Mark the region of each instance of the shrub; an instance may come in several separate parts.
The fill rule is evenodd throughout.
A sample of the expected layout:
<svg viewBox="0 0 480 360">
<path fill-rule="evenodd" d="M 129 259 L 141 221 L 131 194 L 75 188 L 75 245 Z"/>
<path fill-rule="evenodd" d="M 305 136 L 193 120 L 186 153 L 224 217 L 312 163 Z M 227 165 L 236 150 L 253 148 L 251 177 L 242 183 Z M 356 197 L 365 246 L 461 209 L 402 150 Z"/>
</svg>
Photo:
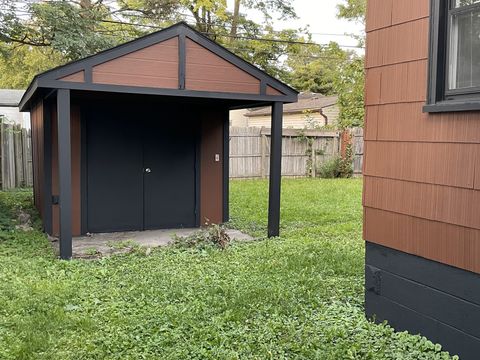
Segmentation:
<svg viewBox="0 0 480 360">
<path fill-rule="evenodd" d="M 223 250 L 227 248 L 231 241 L 226 229 L 223 225 L 211 224 L 207 223 L 205 228 L 199 230 L 190 235 L 186 236 L 182 236 L 174 235 L 172 244 L 176 247 L 185 248 L 191 248 L 204 249 L 208 247 L 215 247 L 219 248 Z"/>
<path fill-rule="evenodd" d="M 341 158 L 339 157 L 334 157 L 321 165 L 318 172 L 320 177 L 323 178 L 336 178 L 340 177 L 340 168 Z"/>
<path fill-rule="evenodd" d="M 346 148 L 346 153 L 344 158 L 338 156 L 331 159 L 322 164 L 318 170 L 318 173 L 321 178 L 351 178 L 353 174 L 353 167 L 352 163 L 353 159 L 353 149 L 350 143 Z"/>
</svg>

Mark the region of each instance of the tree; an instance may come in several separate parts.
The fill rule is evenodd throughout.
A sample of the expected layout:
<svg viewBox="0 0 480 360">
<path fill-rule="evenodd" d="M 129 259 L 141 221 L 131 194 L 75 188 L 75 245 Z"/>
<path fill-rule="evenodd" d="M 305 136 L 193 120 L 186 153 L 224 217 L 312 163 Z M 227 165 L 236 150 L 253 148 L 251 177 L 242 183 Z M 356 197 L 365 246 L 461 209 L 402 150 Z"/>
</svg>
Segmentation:
<svg viewBox="0 0 480 360">
<path fill-rule="evenodd" d="M 17 87 L 29 82 L 33 73 L 70 61 L 79 59 L 136 37 L 165 27 L 182 20 L 192 23 L 201 32 L 232 50 L 236 54 L 260 67 L 272 75 L 288 81 L 289 76 L 285 62 L 289 55 L 298 52 L 299 45 L 294 43 L 304 39 L 300 35 L 301 29 L 289 29 L 275 32 L 269 21 L 275 16 L 283 19 L 296 17 L 291 0 L 238 0 L 233 13 L 227 10 L 227 0 L 118 0 L 114 3 L 103 0 L 53 0 L 38 2 L 13 2 L 9 0 L 0 0 L 0 41 L 5 51 L 0 58 L 0 66 L 9 69 L 14 62 L 19 68 L 17 73 L 25 74 L 25 82 L 18 81 L 12 73 L 1 78 L 4 85 Z M 262 25 L 250 20 L 242 13 L 242 9 L 254 8 L 262 12 L 266 20 Z M 38 60 L 34 66 L 26 61 L 27 55 Z M 47 53 L 47 49 L 51 61 L 40 61 Z"/>
<path fill-rule="evenodd" d="M 254 9 L 261 12 L 267 21 L 272 19 L 272 15 L 277 15 L 282 19 L 295 18 L 296 16 L 292 3 L 293 0 L 234 0 L 234 10 L 231 14 L 227 9 L 227 0 L 120 0 L 119 4 L 124 15 L 132 18 L 141 19 L 148 19 L 156 23 L 161 22 L 176 22 L 181 19 L 193 19 L 195 26 L 198 31 L 210 34 L 216 30 L 228 28 L 228 33 L 232 36 L 236 36 L 244 23 L 245 17 L 241 12 L 242 7 L 248 9 Z"/>
<path fill-rule="evenodd" d="M 364 121 L 364 88 L 365 84 L 364 63 L 364 56 L 355 56 L 352 60 L 343 66 L 337 76 L 335 83 L 335 87 L 339 97 L 339 107 L 340 111 L 339 118 L 339 125 L 341 128 L 356 127 L 363 127 Z M 357 21 L 365 24 L 366 4 L 366 0 L 345 0 L 346 4 L 341 4 L 337 6 L 337 17 L 351 21 Z M 360 44 L 364 44 L 364 35 L 357 37 Z"/>
<path fill-rule="evenodd" d="M 22 89 L 26 88 L 34 76 L 39 73 L 62 63 L 63 59 L 60 53 L 48 48 L 42 47 L 17 46 L 5 44 L 0 46 L 0 88 L 7 88 Z"/>
<path fill-rule="evenodd" d="M 69 61 L 76 60 L 113 46 L 140 33 L 137 29 L 130 27 L 126 29 L 120 25 L 109 21 L 114 10 L 103 4 L 102 0 L 85 0 L 71 1 L 51 0 L 43 2 L 15 2 L 8 0 L 0 0 L 0 75 L 0 87 L 22 88 L 27 86 L 35 74 Z"/>
<path fill-rule="evenodd" d="M 337 17 L 353 21 L 357 21 L 365 24 L 366 4 L 366 0 L 343 0 L 347 3 L 337 5 Z"/>
<path fill-rule="evenodd" d="M 121 41 L 121 34 L 120 29 L 113 28 L 112 24 L 105 23 L 101 21 L 108 19 L 111 9 L 104 5 L 102 0 L 94 2 L 90 0 L 70 1 L 52 0 L 44 2 L 28 2 L 24 5 L 8 0 L 0 0 L 1 11 L 0 16 L 0 41 L 5 43 L 25 45 L 33 47 L 48 47 L 62 54 L 66 61 L 75 60 L 105 49 L 114 45 Z"/>
<path fill-rule="evenodd" d="M 364 123 L 364 117 L 365 113 L 364 108 L 364 57 L 357 57 L 342 66 L 335 81 L 335 88 L 338 95 L 338 104 L 340 110 L 338 124 L 340 128 L 363 127 Z"/>
<path fill-rule="evenodd" d="M 267 20 L 272 19 L 272 14 L 278 14 L 280 19 L 291 19 L 297 17 L 294 8 L 292 4 L 292 0 L 234 0 L 234 11 L 232 15 L 231 35 L 237 35 L 239 22 L 241 15 L 240 10 L 242 5 L 248 9 L 254 9 L 262 12 L 262 13 Z"/>
<path fill-rule="evenodd" d="M 326 46 L 303 46 L 299 48 L 298 52 L 290 55 L 287 62 L 291 70 L 289 80 L 292 86 L 299 90 L 320 93 L 324 95 L 333 95 L 336 93 L 335 84 L 338 73 L 343 65 L 350 57 L 352 53 L 342 50 L 337 43 L 333 42 Z"/>
<path fill-rule="evenodd" d="M 244 59 L 253 63 L 272 75 L 279 77 L 284 80 L 288 79 L 287 69 L 283 63 L 284 58 L 296 50 L 292 42 L 302 40 L 299 34 L 302 29 L 289 29 L 275 32 L 269 21 L 275 13 L 280 18 L 291 18 L 296 17 L 291 0 L 235 0 L 233 13 L 227 10 L 226 0 L 123 0 L 119 3 L 121 14 L 131 22 L 139 23 L 152 26 L 165 26 L 181 20 L 193 21 L 196 29 L 223 45 Z M 248 9 L 253 8 L 262 12 L 266 20 L 264 24 L 259 24 L 250 20 L 241 12 L 242 8 Z"/>
</svg>

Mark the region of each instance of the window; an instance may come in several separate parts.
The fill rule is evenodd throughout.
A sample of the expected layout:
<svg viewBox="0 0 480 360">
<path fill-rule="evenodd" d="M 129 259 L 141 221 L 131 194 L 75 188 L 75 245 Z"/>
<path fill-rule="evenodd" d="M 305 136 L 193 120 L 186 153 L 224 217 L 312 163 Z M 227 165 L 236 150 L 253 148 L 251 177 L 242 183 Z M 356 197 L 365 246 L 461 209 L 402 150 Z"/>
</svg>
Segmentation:
<svg viewBox="0 0 480 360">
<path fill-rule="evenodd" d="M 453 111 L 480 110 L 480 0 L 431 0 L 430 44 L 428 97 L 425 111 L 431 112 L 442 111 Z"/>
</svg>

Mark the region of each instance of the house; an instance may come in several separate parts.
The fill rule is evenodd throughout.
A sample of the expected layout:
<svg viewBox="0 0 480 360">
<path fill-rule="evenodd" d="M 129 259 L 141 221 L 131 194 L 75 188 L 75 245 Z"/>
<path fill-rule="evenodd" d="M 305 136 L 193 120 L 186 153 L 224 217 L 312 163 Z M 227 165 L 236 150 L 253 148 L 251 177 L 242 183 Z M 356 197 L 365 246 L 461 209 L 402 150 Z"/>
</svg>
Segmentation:
<svg viewBox="0 0 480 360">
<path fill-rule="evenodd" d="M 277 236 L 279 232 L 282 110 L 283 104 L 297 101 L 296 91 L 245 61 L 182 22 L 163 30 L 75 62 L 50 70 L 35 77 L 21 100 L 20 109 L 31 113 L 32 120 L 34 171 L 34 198 L 47 233 L 59 236 L 61 258 L 68 259 L 72 256 L 72 236 L 89 233 L 168 228 L 197 227 L 206 222 L 219 223 L 228 220 L 229 109 L 272 105 L 272 137 L 270 169 L 268 236 Z"/>
<path fill-rule="evenodd" d="M 364 166 L 364 238 L 366 242 L 366 314 L 378 322 L 386 320 L 396 329 L 422 334 L 464 360 L 478 359 L 480 352 L 480 75 L 480 1 L 414 0 L 367 0 L 365 161 Z"/>
<path fill-rule="evenodd" d="M 18 106 L 21 99 L 24 93 L 24 90 L 6 89 L 0 89 L 0 116 L 4 116 L 4 119 L 7 123 L 20 125 L 24 128 L 30 128 L 30 122 L 29 113 L 20 113 Z"/>
<path fill-rule="evenodd" d="M 284 108 L 283 120 L 284 128 L 302 129 L 323 127 L 328 125 L 335 126 L 337 123 L 339 113 L 339 109 L 337 104 L 338 96 L 324 96 L 320 94 L 308 92 L 298 94 L 298 102 L 285 105 Z M 262 107 L 264 108 L 235 110 L 230 112 L 230 122 L 232 126 L 243 127 L 269 127 L 270 123 L 271 111 L 270 107 Z"/>
</svg>

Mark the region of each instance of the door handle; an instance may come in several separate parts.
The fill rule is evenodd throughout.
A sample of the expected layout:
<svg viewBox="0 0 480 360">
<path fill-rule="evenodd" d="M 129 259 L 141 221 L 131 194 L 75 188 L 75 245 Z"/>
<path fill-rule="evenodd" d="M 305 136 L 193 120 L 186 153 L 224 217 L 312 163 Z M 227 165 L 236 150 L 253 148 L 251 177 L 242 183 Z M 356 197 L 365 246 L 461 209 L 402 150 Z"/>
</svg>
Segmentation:
<svg viewBox="0 0 480 360">
<path fill-rule="evenodd" d="M 147 173 L 151 173 L 151 169 L 150 168 L 146 168 L 145 171 Z"/>
</svg>

